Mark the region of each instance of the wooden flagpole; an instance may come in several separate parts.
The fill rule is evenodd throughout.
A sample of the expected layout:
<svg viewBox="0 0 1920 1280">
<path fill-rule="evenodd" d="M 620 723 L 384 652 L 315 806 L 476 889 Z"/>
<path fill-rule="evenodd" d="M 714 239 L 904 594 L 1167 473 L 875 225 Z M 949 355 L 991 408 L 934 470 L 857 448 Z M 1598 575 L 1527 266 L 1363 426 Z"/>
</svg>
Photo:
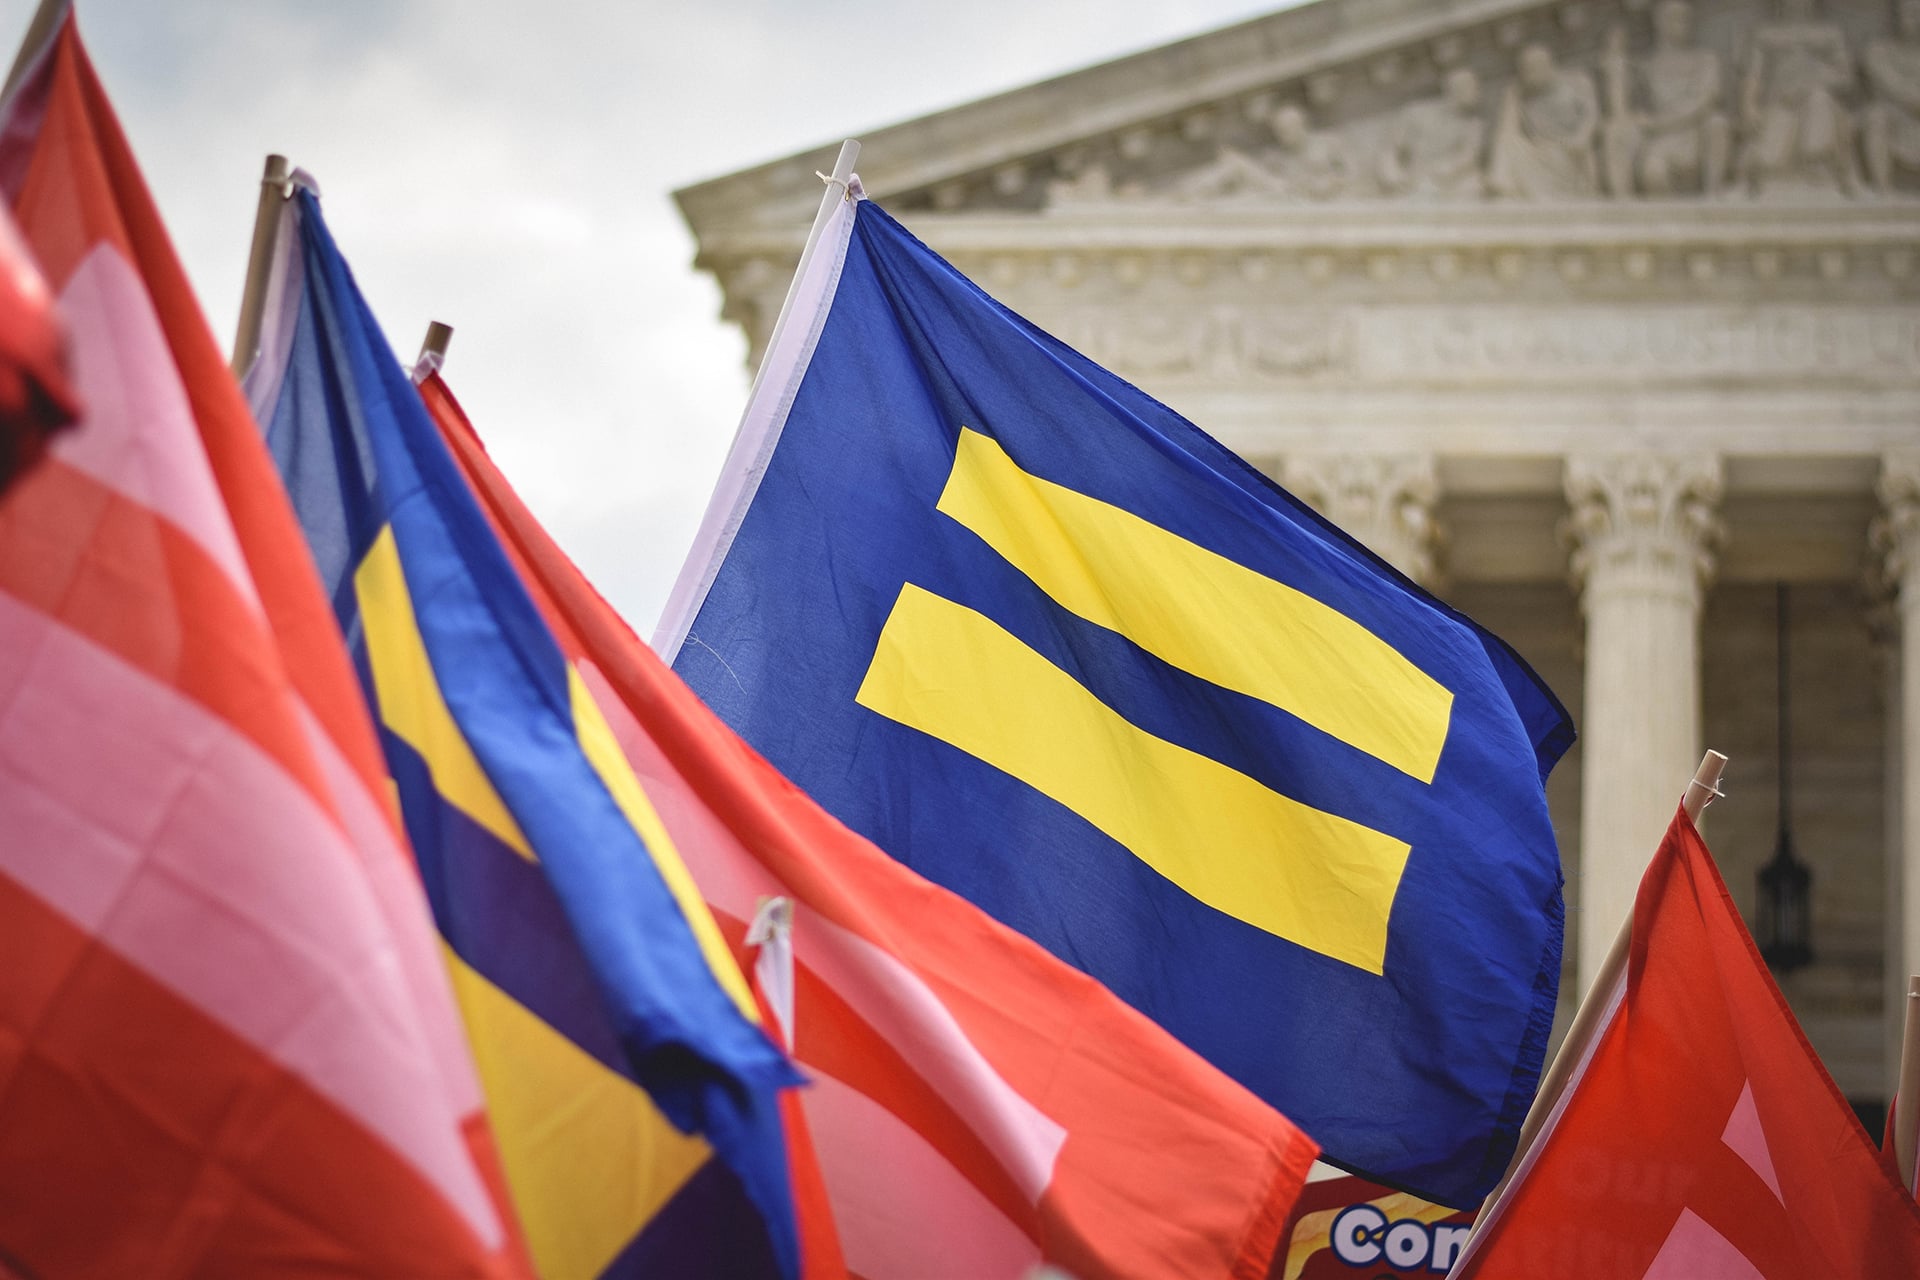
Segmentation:
<svg viewBox="0 0 1920 1280">
<path fill-rule="evenodd" d="M 861 145 L 857 140 L 843 140 L 831 175 L 820 175 L 825 179 L 826 188 L 776 321 L 762 349 L 761 359 L 755 370 L 747 401 L 750 407 L 760 386 L 769 353 L 774 350 L 785 327 L 797 292 L 827 222 L 837 205 L 846 198 Z"/>
<path fill-rule="evenodd" d="M 244 378 L 258 357 L 268 283 L 280 225 L 280 206 L 291 192 L 290 169 L 286 156 L 270 153 L 266 158 L 259 196 L 246 276 L 229 367 L 237 378 Z"/>
<path fill-rule="evenodd" d="M 1607 1002 L 1604 996 L 1620 978 L 1626 967 L 1632 934 L 1632 914 L 1630 909 L 1579 1007 L 1557 1054 L 1549 1065 L 1523 1124 L 1512 1160 L 1502 1178 L 1480 1207 L 1482 1214 L 1499 1199 L 1517 1171 L 1590 1044 L 1600 1029 Z M 1697 822 L 1705 807 L 1716 797 L 1728 757 L 1709 749 L 1683 794 L 1682 805 L 1690 821 Z"/>
<path fill-rule="evenodd" d="M 1895 1158 L 1902 1182 L 1911 1193 L 1917 1190 L 1916 1166 L 1920 1164 L 1920 976 L 1910 976 L 1907 992 L 1901 1066 L 1897 1084 L 1894 1141 Z"/>
<path fill-rule="evenodd" d="M 454 327 L 443 322 L 434 320 L 429 322 L 422 344 L 411 374 L 412 380 L 417 384 L 444 366 Z"/>
<path fill-rule="evenodd" d="M 70 0 L 42 0 L 32 17 L 0 93 L 0 99 L 10 97 L 42 48 L 46 45 L 60 21 L 66 17 L 70 7 Z"/>
</svg>

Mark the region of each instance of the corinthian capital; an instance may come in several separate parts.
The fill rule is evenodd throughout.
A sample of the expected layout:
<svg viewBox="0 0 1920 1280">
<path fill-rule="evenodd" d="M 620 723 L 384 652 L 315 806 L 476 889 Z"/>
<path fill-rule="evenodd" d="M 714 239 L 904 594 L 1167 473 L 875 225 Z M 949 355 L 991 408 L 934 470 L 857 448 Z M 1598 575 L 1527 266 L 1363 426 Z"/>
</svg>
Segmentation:
<svg viewBox="0 0 1920 1280">
<path fill-rule="evenodd" d="M 1638 453 L 1570 456 L 1565 467 L 1565 488 L 1570 510 L 1561 532 L 1571 549 L 1570 566 L 1573 580 L 1587 602 L 1599 588 L 1681 595 L 1696 606 L 1715 569 L 1714 551 L 1723 533 L 1715 510 L 1723 488 L 1720 459 L 1710 454 Z"/>
<path fill-rule="evenodd" d="M 1421 454 L 1349 454 L 1297 455 L 1287 458 L 1282 467 L 1282 484 L 1414 581 L 1432 587 L 1436 575 L 1435 552 L 1439 537 L 1433 514 L 1439 491 L 1434 458 Z"/>
</svg>

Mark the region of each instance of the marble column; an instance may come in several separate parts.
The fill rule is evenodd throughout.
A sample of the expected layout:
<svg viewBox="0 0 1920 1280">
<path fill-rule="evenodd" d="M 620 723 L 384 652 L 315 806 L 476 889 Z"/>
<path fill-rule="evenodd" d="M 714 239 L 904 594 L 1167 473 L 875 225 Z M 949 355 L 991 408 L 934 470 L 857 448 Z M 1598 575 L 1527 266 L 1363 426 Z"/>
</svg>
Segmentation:
<svg viewBox="0 0 1920 1280">
<path fill-rule="evenodd" d="M 1898 737 L 1888 750 L 1889 775 L 1884 783 L 1894 798 L 1887 811 L 1890 824 L 1887 876 L 1889 922 L 1885 963 L 1887 971 L 1889 1079 L 1898 1068 L 1899 1028 L 1904 1025 L 1906 977 L 1920 970 L 1920 799 L 1920 687 L 1920 452 L 1898 452 L 1883 456 L 1877 491 L 1882 511 L 1873 531 L 1873 542 L 1885 554 L 1884 579 L 1892 592 L 1896 635 L 1895 675 L 1888 680 L 1890 729 Z"/>
<path fill-rule="evenodd" d="M 1433 515 L 1439 492 L 1434 458 L 1423 454 L 1301 454 L 1287 457 L 1281 469 L 1281 484 L 1414 581 L 1430 588 L 1436 586 L 1436 554 L 1439 533 Z"/>
<path fill-rule="evenodd" d="M 1577 939 L 1579 992 L 1586 991 L 1632 905 L 1639 883 L 1701 754 L 1700 618 L 1720 527 L 1714 511 L 1721 491 L 1721 463 L 1711 454 L 1650 454 L 1571 456 L 1565 469 L 1571 567 L 1585 616 L 1582 811 Z"/>
</svg>

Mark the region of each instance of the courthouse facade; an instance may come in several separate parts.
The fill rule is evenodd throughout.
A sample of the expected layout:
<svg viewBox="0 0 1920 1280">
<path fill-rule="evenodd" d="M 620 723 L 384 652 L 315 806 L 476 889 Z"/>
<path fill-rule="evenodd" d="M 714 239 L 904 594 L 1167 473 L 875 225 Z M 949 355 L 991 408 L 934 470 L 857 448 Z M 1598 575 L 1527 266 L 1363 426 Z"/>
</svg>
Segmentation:
<svg viewBox="0 0 1920 1280">
<path fill-rule="evenodd" d="M 1567 877 L 1570 927 L 1561 1017 L 1605 952 L 1703 744 L 1733 757 L 1706 833 L 1739 905 L 1753 919 L 1756 870 L 1777 843 L 1776 609 L 1784 583 L 1791 648 L 1791 823 L 1798 857 L 1812 869 L 1812 962 L 1782 979 L 1790 1001 L 1845 1092 L 1870 1108 L 1890 1090 L 1906 972 L 1920 970 L 1920 0 L 1322 0 L 863 136 L 866 190 L 990 293 L 1182 412 L 1522 651 L 1572 709 L 1583 737 L 1549 784 Z M 682 207 L 756 360 L 769 335 L 834 150 L 830 146 L 680 191 Z"/>
</svg>

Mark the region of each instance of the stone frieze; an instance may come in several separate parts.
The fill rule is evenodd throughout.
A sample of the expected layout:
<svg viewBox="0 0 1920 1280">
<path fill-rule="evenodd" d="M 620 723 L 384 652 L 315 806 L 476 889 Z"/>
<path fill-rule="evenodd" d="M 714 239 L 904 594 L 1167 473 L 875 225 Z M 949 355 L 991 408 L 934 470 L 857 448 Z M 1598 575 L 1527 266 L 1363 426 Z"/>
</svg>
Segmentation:
<svg viewBox="0 0 1920 1280">
<path fill-rule="evenodd" d="M 1638 307 L 1381 305 L 1327 308 L 1213 304 L 1185 316 L 1104 306 L 1064 308 L 1046 317 L 1059 336 L 1114 371 L 1167 387 L 1189 382 L 1300 383 L 1353 381 L 1375 387 L 1396 384 L 1564 384 L 1588 381 L 1802 384 L 1830 379 L 1905 386 L 1920 384 L 1920 314 L 1907 307 L 1774 306 L 1762 308 L 1711 305 Z"/>
<path fill-rule="evenodd" d="M 1378 199 L 1469 201 L 1748 199 L 1770 195 L 1841 200 L 1920 194 L 1920 0 L 1631 0 L 1613 5 L 1563 6 L 1553 26 L 1513 22 L 1376 59 L 1364 77 L 1329 71 L 1196 111 L 1158 132 L 1148 123 L 1079 145 L 998 184 L 999 200 L 1065 209 L 1134 201 L 1198 204 L 1310 203 Z M 975 204 L 965 180 L 945 184 L 936 207 L 954 210 Z"/>
</svg>

